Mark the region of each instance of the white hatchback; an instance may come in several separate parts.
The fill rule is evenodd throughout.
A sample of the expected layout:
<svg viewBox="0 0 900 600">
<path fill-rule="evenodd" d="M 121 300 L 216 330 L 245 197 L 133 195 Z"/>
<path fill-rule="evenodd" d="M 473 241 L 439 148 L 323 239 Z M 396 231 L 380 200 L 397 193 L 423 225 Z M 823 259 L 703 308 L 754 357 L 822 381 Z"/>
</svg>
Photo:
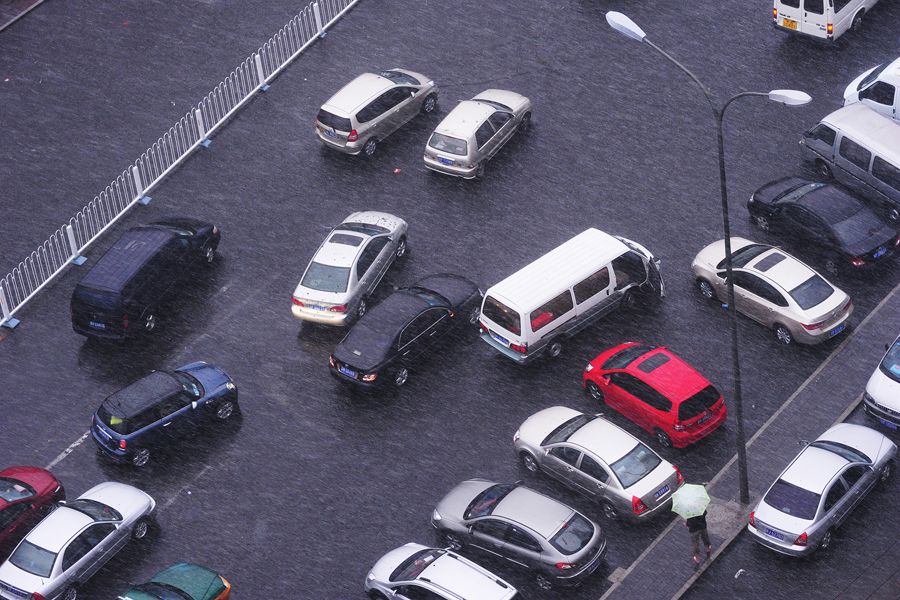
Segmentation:
<svg viewBox="0 0 900 600">
<path fill-rule="evenodd" d="M 867 413 L 872 416 L 889 429 L 896 430 L 900 429 L 900 337 L 898 337 L 891 346 L 887 347 L 884 357 L 870 377 L 865 388 L 864 399 L 864 408 Z"/>
</svg>

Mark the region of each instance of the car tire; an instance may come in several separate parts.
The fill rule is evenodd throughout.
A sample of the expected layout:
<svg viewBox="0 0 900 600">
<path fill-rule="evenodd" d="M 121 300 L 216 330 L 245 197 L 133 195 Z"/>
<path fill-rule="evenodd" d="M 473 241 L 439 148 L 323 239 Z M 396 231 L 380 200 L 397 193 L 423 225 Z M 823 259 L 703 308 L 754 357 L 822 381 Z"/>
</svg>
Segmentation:
<svg viewBox="0 0 900 600">
<path fill-rule="evenodd" d="M 475 174 L 475 179 L 483 179 L 485 174 L 486 168 L 486 160 L 483 160 L 476 169 Z"/>
<path fill-rule="evenodd" d="M 460 551 L 464 546 L 462 539 L 457 535 L 453 533 L 445 532 L 442 535 L 444 545 L 454 551 Z"/>
<path fill-rule="evenodd" d="M 78 592 L 76 586 L 71 586 L 66 589 L 64 593 L 60 596 L 61 600 L 76 600 L 78 596 Z"/>
<path fill-rule="evenodd" d="M 226 421 L 233 415 L 237 408 L 236 403 L 231 400 L 227 400 L 220 401 L 216 406 L 216 410 L 215 415 L 218 420 L 222 421 Z"/>
<path fill-rule="evenodd" d="M 893 470 L 893 462 L 888 461 L 880 470 L 879 473 L 879 483 L 886 484 L 890 478 L 892 474 Z"/>
<path fill-rule="evenodd" d="M 605 396 L 603 392 L 600 388 L 596 383 L 592 381 L 588 381 L 586 385 L 586 390 L 592 399 L 600 403 L 605 403 Z"/>
<path fill-rule="evenodd" d="M 769 219 L 767 215 L 758 215 L 753 218 L 754 225 L 762 231 L 767 233 L 770 232 L 771 226 Z"/>
<path fill-rule="evenodd" d="M 779 324 L 776 324 L 774 330 L 775 336 L 777 341 L 782 344 L 786 346 L 790 345 L 795 341 L 789 329 L 783 325 Z"/>
<path fill-rule="evenodd" d="M 833 178 L 833 174 L 831 169 L 827 163 L 820 159 L 815 160 L 815 169 L 818 175 L 824 178 L 829 180 Z"/>
<path fill-rule="evenodd" d="M 536 473 L 540 471 L 540 467 L 535 458 L 530 452 L 524 451 L 520 453 L 520 459 L 524 468 L 528 471 L 532 473 Z"/>
<path fill-rule="evenodd" d="M 609 520 L 615 521 L 619 520 L 620 516 L 619 512 L 610 502 L 604 501 L 601 505 L 601 509 L 605 517 Z"/>
<path fill-rule="evenodd" d="M 380 592 L 376 590 L 369 590 L 368 597 L 372 600 L 388 600 L 386 596 Z"/>
<path fill-rule="evenodd" d="M 672 448 L 672 441 L 669 435 L 665 432 L 659 429 L 654 430 L 654 435 L 658 444 L 662 447 L 667 448 Z"/>
<path fill-rule="evenodd" d="M 833 539 L 833 530 L 829 529 L 825 533 L 822 538 L 817 549 L 820 550 L 828 550 L 831 546 Z"/>
<path fill-rule="evenodd" d="M 395 386 L 400 387 L 406 384 L 409 378 L 409 372 L 408 368 L 404 367 L 400 367 L 395 371 L 393 379 Z"/>
<path fill-rule="evenodd" d="M 536 575 L 535 582 L 538 588 L 542 590 L 548 591 L 553 589 L 553 584 L 551 580 L 545 575 L 540 573 Z"/>
<path fill-rule="evenodd" d="M 362 148 L 362 152 L 365 156 L 370 157 L 374 155 L 377 149 L 378 140 L 373 137 L 366 141 Z"/>
<path fill-rule="evenodd" d="M 716 295 L 712 284 L 705 279 L 699 278 L 701 279 L 697 279 L 697 288 L 702 297 L 708 300 L 714 300 Z"/>
<path fill-rule="evenodd" d="M 557 342 L 553 342 L 549 345 L 547 353 L 549 357 L 554 358 L 558 357 L 561 353 L 563 347 L 561 342 L 555 341 Z"/>
<path fill-rule="evenodd" d="M 863 19 L 865 12 L 863 9 L 858 14 L 854 16 L 851 26 L 852 31 L 859 32 L 862 28 Z"/>
<path fill-rule="evenodd" d="M 527 133 L 530 131 L 532 123 L 532 113 L 529 111 L 523 115 L 522 119 L 518 126 L 519 130 L 523 133 Z"/>
<path fill-rule="evenodd" d="M 156 316 L 152 313 L 150 313 L 145 316 L 143 323 L 143 328 L 145 332 L 149 333 L 155 330 L 157 325 L 157 321 Z"/>
<path fill-rule="evenodd" d="M 892 207 L 888 207 L 886 210 L 885 215 L 889 221 L 893 223 L 897 223 L 900 219 L 900 211 L 896 208 Z"/>
<path fill-rule="evenodd" d="M 132 530 L 132 538 L 136 540 L 140 540 L 146 537 L 148 533 L 150 528 L 150 524 L 147 518 L 141 517 L 135 524 Z"/>
<path fill-rule="evenodd" d="M 143 448 L 136 451 L 131 460 L 132 464 L 136 467 L 141 468 L 146 466 L 150 462 L 151 456 L 150 449 Z"/>
<path fill-rule="evenodd" d="M 839 262 L 834 256 L 830 256 L 825 258 L 823 265 L 824 269 L 828 274 L 833 276 L 839 274 Z"/>
<path fill-rule="evenodd" d="M 211 264 L 215 261 L 216 253 L 216 249 L 211 246 L 207 246 L 204 251 L 204 259 L 207 264 Z"/>
<path fill-rule="evenodd" d="M 434 111 L 437 105 L 437 94 L 433 93 L 426 97 L 422 105 L 421 109 L 423 113 L 428 114 Z"/>
<path fill-rule="evenodd" d="M 357 321 L 361 319 L 365 315 L 367 311 L 367 303 L 365 297 L 362 298 L 361 297 L 357 305 L 355 313 L 355 320 Z"/>
<path fill-rule="evenodd" d="M 637 303 L 637 299 L 634 290 L 628 290 L 624 292 L 621 302 L 621 307 L 626 310 L 634 309 Z"/>
<path fill-rule="evenodd" d="M 471 311 L 469 318 L 469 323 L 472 325 L 476 325 L 479 323 L 480 315 L 480 308 L 476 308 Z"/>
<path fill-rule="evenodd" d="M 395 255 L 396 259 L 400 259 L 404 257 L 408 252 L 408 245 L 407 240 L 405 236 L 402 236 L 399 241 L 397 247 L 395 251 Z"/>
</svg>

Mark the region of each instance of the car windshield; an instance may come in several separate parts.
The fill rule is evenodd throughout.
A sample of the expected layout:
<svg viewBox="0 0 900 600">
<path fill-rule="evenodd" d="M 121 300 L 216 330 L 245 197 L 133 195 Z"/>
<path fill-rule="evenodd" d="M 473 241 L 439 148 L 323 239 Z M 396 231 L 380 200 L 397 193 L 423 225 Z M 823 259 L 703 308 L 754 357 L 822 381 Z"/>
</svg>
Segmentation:
<svg viewBox="0 0 900 600">
<path fill-rule="evenodd" d="M 365 234 L 369 236 L 373 236 L 381 234 L 390 233 L 390 229 L 377 225 L 365 223 L 345 222 L 335 228 L 335 231 L 342 230 Z"/>
<path fill-rule="evenodd" d="M 98 501 L 87 499 L 78 499 L 68 502 L 65 506 L 83 513 L 96 521 L 122 520 L 122 515 L 114 509 Z"/>
<path fill-rule="evenodd" d="M 169 584 L 161 582 L 150 582 L 133 587 L 132 590 L 160 600 L 195 600 L 185 592 Z M 127 592 L 124 598 L 130 597 Z"/>
<path fill-rule="evenodd" d="M 745 266 L 754 258 L 771 249 L 773 247 L 763 244 L 751 244 L 732 252 L 732 268 L 741 268 Z M 726 260 L 724 257 L 718 264 L 716 268 L 721 269 L 725 267 Z"/>
<path fill-rule="evenodd" d="M 402 83 L 416 85 L 421 85 L 420 82 L 413 77 L 405 73 L 392 70 L 387 70 L 379 72 L 380 76 L 391 80 L 397 83 Z"/>
<path fill-rule="evenodd" d="M 787 482 L 780 478 L 772 487 L 763 499 L 765 503 L 783 513 L 805 520 L 812 520 L 815 516 L 819 505 L 820 495 Z"/>
<path fill-rule="evenodd" d="M 37 546 L 25 539 L 16 549 L 12 555 L 8 559 L 10 563 L 27 572 L 40 577 L 49 577 L 56 558 L 57 554 Z"/>
<path fill-rule="evenodd" d="M 605 361 L 601 368 L 604 369 L 622 369 L 626 367 L 639 357 L 655 348 L 656 346 L 634 345 L 617 352 Z"/>
<path fill-rule="evenodd" d="M 815 274 L 807 280 L 789 292 L 791 296 L 800 307 L 805 310 L 817 306 L 823 302 L 833 294 L 834 288 L 818 274 Z"/>
<path fill-rule="evenodd" d="M 611 468 L 622 485 L 623 489 L 627 489 L 642 479 L 649 473 L 653 471 L 661 463 L 661 459 L 649 448 L 642 443 L 638 443 L 629 453 L 617 461 L 611 464 Z"/>
<path fill-rule="evenodd" d="M 717 402 L 721 396 L 718 390 L 712 385 L 709 385 L 680 404 L 678 410 L 678 418 L 682 421 L 692 419 L 707 410 Z"/>
<path fill-rule="evenodd" d="M 464 519 L 471 519 L 490 515 L 497 504 L 509 493 L 517 486 L 514 484 L 497 484 L 488 488 L 477 496 L 470 504 L 467 508 L 464 514 Z"/>
<path fill-rule="evenodd" d="M 428 145 L 437 150 L 451 154 L 463 156 L 467 155 L 467 143 L 465 140 L 448 136 L 438 133 L 434 133 L 429 140 Z"/>
<path fill-rule="evenodd" d="M 878 77 L 890 63 L 884 63 L 874 68 L 872 72 L 862 79 L 858 85 L 857 91 L 861 90 L 868 85 L 877 79 Z"/>
<path fill-rule="evenodd" d="M 550 433 L 541 443 L 545 446 L 566 441 L 573 433 L 597 417 L 593 415 L 580 414 L 564 422 Z"/>
<path fill-rule="evenodd" d="M 857 449 L 838 442 L 825 440 L 816 440 L 809 445 L 813 447 L 829 451 L 838 455 L 850 462 L 859 462 L 872 463 L 871 459 L 865 454 Z"/>
<path fill-rule="evenodd" d="M 884 374 L 896 381 L 900 382 L 900 338 L 898 338 L 885 356 L 879 367 Z"/>
<path fill-rule="evenodd" d="M 342 267 L 330 266 L 315 262 L 311 262 L 301 282 L 301 286 L 320 291 L 336 293 L 346 292 L 348 284 L 350 271 L 349 267 Z"/>
<path fill-rule="evenodd" d="M 199 398 L 203 396 L 204 392 L 203 388 L 199 381 L 192 376 L 186 373 L 178 371 L 169 372 L 182 386 L 185 392 L 190 396 L 194 398 Z"/>
<path fill-rule="evenodd" d="M 491 296 L 486 296 L 482 310 L 482 315 L 486 317 L 507 331 L 515 335 L 520 335 L 521 331 L 521 321 L 519 313 L 508 307 Z"/>
<path fill-rule="evenodd" d="M 410 581 L 415 579 L 431 564 L 439 557 L 445 554 L 445 550 L 439 549 L 425 549 L 412 555 L 404 561 L 393 571 L 389 577 L 389 581 Z"/>
<path fill-rule="evenodd" d="M 33 491 L 24 484 L 16 480 L 5 478 L 0 478 L 0 498 L 7 502 L 12 502 L 33 496 Z"/>
<path fill-rule="evenodd" d="M 563 525 L 560 529 L 549 541 L 555 548 L 564 554 L 569 555 L 576 553 L 585 547 L 590 541 L 594 534 L 594 527 L 589 520 L 577 513 L 575 513 L 569 521 Z"/>
</svg>

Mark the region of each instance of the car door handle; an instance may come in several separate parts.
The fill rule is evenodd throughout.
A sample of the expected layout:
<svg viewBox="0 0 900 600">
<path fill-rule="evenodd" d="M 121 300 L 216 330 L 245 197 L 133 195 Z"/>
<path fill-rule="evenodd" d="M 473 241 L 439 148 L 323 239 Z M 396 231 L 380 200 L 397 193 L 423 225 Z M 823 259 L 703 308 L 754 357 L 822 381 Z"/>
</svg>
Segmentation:
<svg viewBox="0 0 900 600">
<path fill-rule="evenodd" d="M 162 426 L 165 427 L 167 427 L 171 425 L 172 425 L 173 422 L 171 421 L 166 423 Z"/>
<path fill-rule="evenodd" d="M 574 472 L 575 469 L 572 467 L 566 467 L 566 471 L 572 473 L 570 472 Z"/>
</svg>

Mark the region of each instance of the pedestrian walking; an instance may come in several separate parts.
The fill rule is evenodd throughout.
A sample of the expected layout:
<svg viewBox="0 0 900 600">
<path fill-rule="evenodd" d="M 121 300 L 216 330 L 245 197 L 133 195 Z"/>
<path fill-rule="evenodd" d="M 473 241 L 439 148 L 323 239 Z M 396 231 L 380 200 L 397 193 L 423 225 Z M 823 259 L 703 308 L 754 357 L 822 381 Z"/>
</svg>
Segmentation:
<svg viewBox="0 0 900 600">
<path fill-rule="evenodd" d="M 685 519 L 684 523 L 691 535 L 692 547 L 692 558 L 695 570 L 700 566 L 700 541 L 702 540 L 705 546 L 706 554 L 706 558 L 710 559 L 712 548 L 707 529 L 706 516 L 707 512 L 705 511 L 700 515 Z"/>
</svg>

